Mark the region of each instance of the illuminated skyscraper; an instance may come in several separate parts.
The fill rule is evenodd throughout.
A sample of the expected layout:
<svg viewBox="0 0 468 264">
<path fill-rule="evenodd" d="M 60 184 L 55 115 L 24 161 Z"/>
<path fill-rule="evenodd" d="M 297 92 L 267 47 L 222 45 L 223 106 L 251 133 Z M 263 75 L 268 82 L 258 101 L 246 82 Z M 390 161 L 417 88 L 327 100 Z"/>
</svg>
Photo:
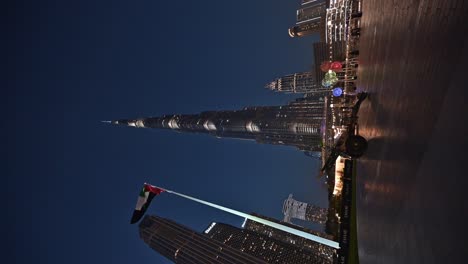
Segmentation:
<svg viewBox="0 0 468 264">
<path fill-rule="evenodd" d="M 292 243 L 287 243 L 273 238 L 267 235 L 258 233 L 247 229 L 242 229 L 226 224 L 213 222 L 206 230 L 205 234 L 209 237 L 230 247 L 241 251 L 269 263 L 321 263 L 331 263 L 331 260 L 319 252 L 310 250 L 307 248 L 297 246 Z"/>
<path fill-rule="evenodd" d="M 288 198 L 284 202 L 283 206 L 284 220 L 286 222 L 290 222 L 291 218 L 299 219 L 317 223 L 320 224 L 324 224 L 327 219 L 327 209 L 306 203 L 298 201 L 292 198 L 293 196 L 291 193 Z"/>
<path fill-rule="evenodd" d="M 305 249 L 309 251 L 314 252 L 315 255 L 320 256 L 328 261 L 332 261 L 336 252 L 334 248 L 306 239 L 284 231 L 273 228 L 257 222 L 246 219 L 243 225 L 244 230 L 249 230 L 261 235 L 263 235 L 275 240 L 281 241 L 285 243 L 293 245 L 297 247 Z M 287 226 L 309 233 L 325 238 L 329 239 L 333 239 L 332 236 L 324 233 L 318 232 L 302 227 L 289 223 L 281 221 L 254 213 L 252 215 L 283 225 Z"/>
<path fill-rule="evenodd" d="M 325 126 L 324 109 L 324 101 L 319 97 L 306 97 L 297 99 L 284 106 L 273 106 L 247 107 L 241 110 L 229 111 L 209 111 L 198 114 L 185 115 L 185 114 L 166 115 L 161 117 L 155 117 L 117 120 L 111 122 L 115 124 L 143 128 L 150 128 L 169 129 L 178 131 L 209 134 L 218 137 L 224 137 L 255 140 L 256 142 L 261 143 L 293 146 L 303 151 L 321 151 L 322 137 L 322 131 Z"/>
<path fill-rule="evenodd" d="M 310 72 L 305 72 L 292 74 L 284 76 L 273 81 L 267 84 L 265 87 L 272 90 L 277 92 L 296 93 L 303 93 L 316 94 L 325 96 L 330 94 L 330 88 L 326 88 L 321 85 L 321 79 L 318 83 L 317 81 L 315 69 Z"/>
<path fill-rule="evenodd" d="M 140 238 L 151 248 L 175 263 L 188 264 L 224 263 L 241 264 L 248 264 L 267 263 L 262 260 L 233 247 L 228 246 L 206 235 L 194 231 L 173 221 L 163 218 L 155 216 L 145 216 L 139 225 Z"/>
<path fill-rule="evenodd" d="M 263 233 L 263 225 L 259 224 L 258 232 L 248 227 L 252 226 L 248 223 L 244 229 L 221 223 L 212 222 L 202 234 L 170 220 L 156 216 L 145 216 L 138 226 L 141 239 L 151 248 L 175 263 L 204 263 L 231 263 L 235 264 L 290 263 L 294 264 L 309 263 L 332 263 L 334 250 L 324 245 L 272 228 L 278 232 L 272 235 Z M 277 239 L 280 232 L 288 234 L 289 241 Z"/>
<path fill-rule="evenodd" d="M 301 3 L 301 8 L 297 10 L 297 16 L 296 21 L 297 21 L 295 26 L 289 29 L 289 35 L 292 37 L 300 37 L 310 35 L 318 32 L 323 40 L 325 33 L 325 25 L 326 5 L 326 1 L 302 1 Z"/>
<path fill-rule="evenodd" d="M 314 65 L 310 71 L 291 74 L 280 77 L 271 82 L 266 84 L 264 87 L 277 92 L 294 93 L 301 93 L 313 95 L 326 96 L 331 95 L 331 88 L 322 86 L 322 81 L 325 75 L 320 66 L 323 62 L 327 61 L 331 62 L 336 60 L 341 62 L 345 60 L 345 55 L 346 43 L 342 42 L 336 41 L 332 43 L 318 42 L 313 43 Z"/>
</svg>

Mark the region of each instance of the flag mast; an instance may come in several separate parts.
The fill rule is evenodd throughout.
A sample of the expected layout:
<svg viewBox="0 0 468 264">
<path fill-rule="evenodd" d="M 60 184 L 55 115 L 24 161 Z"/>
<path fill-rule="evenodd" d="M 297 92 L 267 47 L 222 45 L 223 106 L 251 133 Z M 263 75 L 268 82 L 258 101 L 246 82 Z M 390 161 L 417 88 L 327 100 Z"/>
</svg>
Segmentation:
<svg viewBox="0 0 468 264">
<path fill-rule="evenodd" d="M 212 207 L 238 216 L 246 218 L 251 220 L 274 228 L 296 235 L 316 242 L 322 244 L 338 249 L 340 248 L 338 242 L 320 237 L 306 232 L 273 222 L 259 217 L 248 214 L 232 209 L 212 203 L 199 199 L 183 194 L 163 188 L 157 186 L 153 186 L 163 190 L 167 192 L 190 200 Z"/>
</svg>

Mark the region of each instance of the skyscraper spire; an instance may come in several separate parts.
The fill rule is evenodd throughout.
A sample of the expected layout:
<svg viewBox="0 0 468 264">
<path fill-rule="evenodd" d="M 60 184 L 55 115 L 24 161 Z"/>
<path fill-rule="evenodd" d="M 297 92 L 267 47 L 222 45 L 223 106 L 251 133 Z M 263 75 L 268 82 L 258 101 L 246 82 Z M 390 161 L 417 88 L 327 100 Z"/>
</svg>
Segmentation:
<svg viewBox="0 0 468 264">
<path fill-rule="evenodd" d="M 260 143 L 287 145 L 294 146 L 303 151 L 321 151 L 322 133 L 324 125 L 324 101 L 316 97 L 308 97 L 306 98 L 300 98 L 284 106 L 271 106 L 247 107 L 241 110 L 227 111 L 208 111 L 197 114 L 182 114 L 166 115 L 159 117 L 155 117 L 131 119 L 123 119 L 112 121 L 112 124 L 130 126 L 140 128 L 151 128 L 168 129 L 186 132 L 210 134 L 214 136 L 254 140 Z"/>
</svg>

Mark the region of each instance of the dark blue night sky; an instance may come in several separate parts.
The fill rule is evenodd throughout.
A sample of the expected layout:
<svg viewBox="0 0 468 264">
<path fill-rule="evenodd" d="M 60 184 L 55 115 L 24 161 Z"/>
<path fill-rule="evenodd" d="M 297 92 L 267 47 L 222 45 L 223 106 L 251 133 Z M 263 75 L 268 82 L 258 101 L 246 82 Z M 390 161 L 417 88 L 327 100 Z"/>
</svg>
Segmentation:
<svg viewBox="0 0 468 264">
<path fill-rule="evenodd" d="M 112 126 L 99 122 L 105 120 L 150 116 L 174 113 L 197 113 L 204 110 L 239 109 L 245 106 L 285 104 L 295 96 L 273 93 L 263 88 L 265 83 L 280 75 L 309 70 L 313 60 L 311 44 L 319 38 L 291 39 L 286 29 L 295 22 L 295 13 L 300 1 L 218 1 L 83 1 L 16 1 L 7 7 L 7 88 L 6 92 L 7 120 L 2 123 L 7 132 L 7 181 L 6 190 L 7 212 L 2 221 L 7 228 L 7 256 L 11 263 L 138 263 L 145 261 L 164 264 L 168 261 L 149 248 L 139 239 L 137 226 L 129 224 L 139 189 L 147 182 L 246 212 L 254 212 L 282 219 L 282 202 L 291 193 L 299 200 L 327 206 L 326 192 L 317 178 L 318 161 L 307 157 L 292 147 L 263 145 L 250 141 L 216 138 L 211 136 Z M 155 199 L 148 212 L 172 219 L 200 232 L 213 220 L 240 226 L 243 219 L 164 193 Z"/>
</svg>

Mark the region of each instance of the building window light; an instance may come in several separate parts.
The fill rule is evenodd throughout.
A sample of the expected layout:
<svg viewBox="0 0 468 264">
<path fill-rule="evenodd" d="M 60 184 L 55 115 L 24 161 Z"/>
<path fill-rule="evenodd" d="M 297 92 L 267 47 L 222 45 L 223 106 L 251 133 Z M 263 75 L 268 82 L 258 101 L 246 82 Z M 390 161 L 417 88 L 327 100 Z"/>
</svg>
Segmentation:
<svg viewBox="0 0 468 264">
<path fill-rule="evenodd" d="M 178 124 L 176 119 L 172 119 L 168 122 L 168 126 L 172 129 L 178 129 L 180 128 Z"/>
<path fill-rule="evenodd" d="M 206 130 L 211 131 L 216 131 L 217 129 L 215 125 L 212 121 L 208 120 L 206 121 L 205 121 L 203 125 Z"/>
</svg>

